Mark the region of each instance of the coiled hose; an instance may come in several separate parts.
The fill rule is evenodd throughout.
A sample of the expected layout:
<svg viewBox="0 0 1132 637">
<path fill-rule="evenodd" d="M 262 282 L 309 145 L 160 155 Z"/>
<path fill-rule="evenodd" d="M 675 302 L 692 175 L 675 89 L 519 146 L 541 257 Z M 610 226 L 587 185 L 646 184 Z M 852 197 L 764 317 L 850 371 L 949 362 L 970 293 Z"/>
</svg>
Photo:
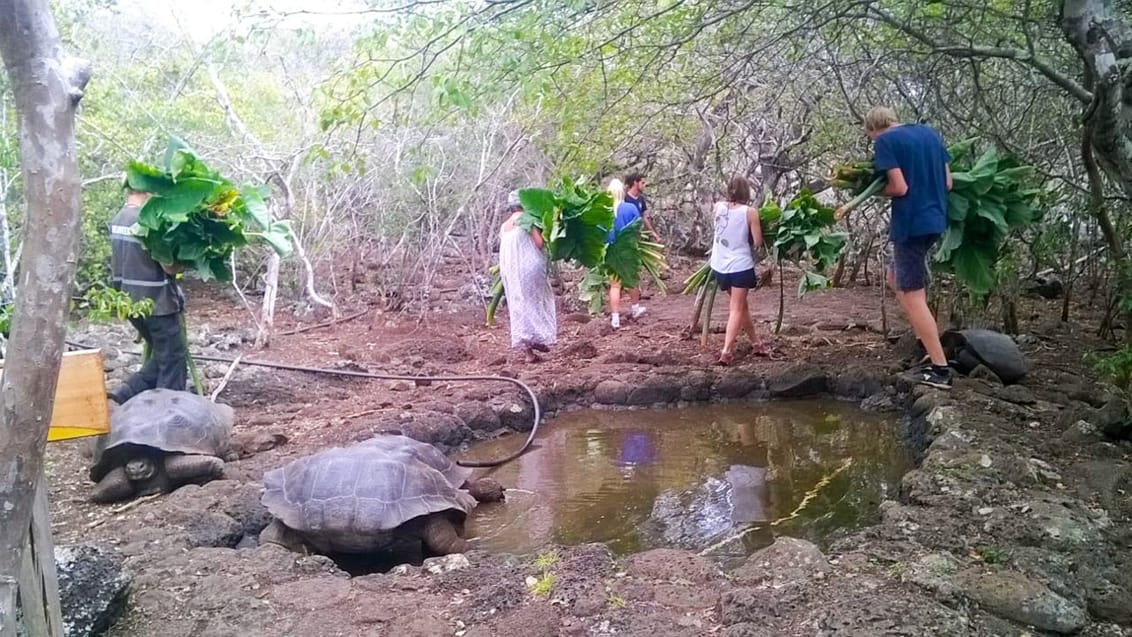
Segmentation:
<svg viewBox="0 0 1132 637">
<path fill-rule="evenodd" d="M 265 361 L 257 361 L 240 358 L 239 364 L 310 373 L 387 380 L 401 380 L 419 382 L 434 382 L 483 381 L 506 382 L 517 385 L 528 394 L 533 407 L 533 424 L 526 441 L 516 452 L 497 460 L 481 461 L 459 460 L 457 464 L 464 467 L 475 468 L 497 467 L 518 458 L 529 449 L 536 437 L 541 416 L 540 406 L 536 394 L 528 385 L 517 379 L 504 376 L 463 375 L 441 376 L 418 376 L 386 374 L 295 365 Z M 234 363 L 236 359 L 226 357 L 190 354 L 191 359 L 204 361 Z M 91 346 L 66 340 L 68 345 L 84 349 L 98 349 Z M 142 352 L 121 350 L 125 353 L 141 357 Z"/>
</svg>

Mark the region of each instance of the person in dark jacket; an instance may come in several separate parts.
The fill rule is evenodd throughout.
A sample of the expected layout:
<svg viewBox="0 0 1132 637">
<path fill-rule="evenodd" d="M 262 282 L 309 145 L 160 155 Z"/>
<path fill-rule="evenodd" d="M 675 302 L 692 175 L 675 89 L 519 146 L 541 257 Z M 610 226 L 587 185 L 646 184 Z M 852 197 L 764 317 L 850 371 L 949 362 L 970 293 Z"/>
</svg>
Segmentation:
<svg viewBox="0 0 1132 637">
<path fill-rule="evenodd" d="M 151 257 L 134 233 L 140 210 L 151 195 L 126 187 L 126 204 L 109 222 L 112 287 L 126 294 L 135 302 L 151 299 L 154 306 L 149 317 L 129 319 L 149 347 L 150 357 L 139 371 L 127 378 L 124 383 L 108 393 L 110 400 L 122 404 L 136 394 L 149 389 L 164 388 L 185 391 L 187 383 L 187 349 L 181 333 L 181 315 L 184 310 L 184 297 L 175 277 L 181 271 L 178 266 L 160 264 Z"/>
</svg>

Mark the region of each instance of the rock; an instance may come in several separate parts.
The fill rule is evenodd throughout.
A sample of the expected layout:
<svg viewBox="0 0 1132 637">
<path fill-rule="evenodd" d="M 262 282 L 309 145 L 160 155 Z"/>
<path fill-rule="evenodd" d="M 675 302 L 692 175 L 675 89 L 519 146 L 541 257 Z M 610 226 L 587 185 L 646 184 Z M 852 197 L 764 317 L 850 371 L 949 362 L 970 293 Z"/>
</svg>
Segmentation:
<svg viewBox="0 0 1132 637">
<path fill-rule="evenodd" d="M 790 368 L 777 377 L 770 380 L 768 386 L 771 396 L 777 398 L 793 398 L 810 396 L 826 392 L 828 388 L 826 373 L 820 368 L 809 364 L 803 363 Z"/>
<path fill-rule="evenodd" d="M 242 431 L 232 435 L 232 448 L 241 459 L 270 450 L 287 443 L 289 439 L 286 435 L 280 432 L 250 431 Z"/>
<path fill-rule="evenodd" d="M 695 583 L 706 583 L 720 578 L 720 573 L 714 564 L 708 559 L 691 552 L 672 549 L 656 549 L 632 555 L 628 560 L 625 569 L 628 574 L 635 577 L 658 580 L 672 581 L 683 580 Z"/>
<path fill-rule="evenodd" d="M 715 391 L 721 398 L 732 399 L 745 398 L 754 392 L 764 389 L 764 381 L 761 376 L 746 370 L 730 368 L 723 375 L 716 384 Z"/>
<path fill-rule="evenodd" d="M 1102 407 L 1095 410 L 1093 417 L 1088 419 L 1106 435 L 1113 437 L 1119 437 L 1129 427 L 1129 419 L 1124 401 L 1118 398 L 1114 398 L 1105 403 Z"/>
<path fill-rule="evenodd" d="M 971 378 L 985 381 L 996 386 L 1002 386 L 1003 382 L 1001 378 L 985 365 L 979 364 L 966 375 Z"/>
<path fill-rule="evenodd" d="M 613 380 L 606 380 L 599 383 L 595 389 L 594 394 L 595 401 L 602 404 L 621 405 L 625 405 L 632 387 L 630 385 L 621 381 Z"/>
<path fill-rule="evenodd" d="M 474 431 L 495 431 L 501 427 L 501 422 L 498 414 L 483 402 L 462 402 L 455 407 L 455 416 L 464 422 L 467 427 Z"/>
<path fill-rule="evenodd" d="M 573 323 L 582 325 L 590 323 L 592 319 L 587 313 L 581 312 L 576 312 L 563 315 L 561 319 L 562 323 Z"/>
<path fill-rule="evenodd" d="M 777 632 L 755 623 L 746 622 L 737 624 L 729 626 L 723 633 L 724 637 L 775 637 Z"/>
<path fill-rule="evenodd" d="M 1072 445 L 1078 445 L 1096 442 L 1100 440 L 1101 436 L 1097 427 L 1093 424 L 1085 420 L 1077 420 L 1064 431 L 1061 436 L 1061 442 Z"/>
<path fill-rule="evenodd" d="M 949 553 L 932 553 L 921 557 L 910 565 L 907 570 L 902 576 L 903 580 L 913 583 L 925 589 L 949 598 L 954 593 L 955 587 L 951 577 L 959 570 L 959 562 Z"/>
<path fill-rule="evenodd" d="M 683 384 L 677 378 L 655 377 L 645 381 L 639 386 L 631 388 L 625 404 L 644 406 L 660 403 L 674 402 L 679 396 Z"/>
<path fill-rule="evenodd" d="M 57 570 L 64 631 L 68 637 L 83 637 L 99 635 L 106 631 L 122 612 L 126 605 L 131 578 L 123 571 L 123 557 L 110 549 L 86 545 L 56 546 L 54 554 Z"/>
<path fill-rule="evenodd" d="M 471 567 L 471 564 L 466 556 L 460 553 L 455 553 L 439 557 L 429 558 L 423 561 L 422 568 L 432 574 L 440 574 L 455 571 L 464 570 Z"/>
<path fill-rule="evenodd" d="M 779 596 L 769 591 L 752 588 L 737 588 L 726 591 L 720 596 L 718 610 L 720 620 L 724 625 L 743 624 L 769 625 L 779 613 Z"/>
<path fill-rule="evenodd" d="M 822 577 L 831 570 L 828 561 L 817 546 L 804 540 L 783 536 L 777 538 L 771 546 L 754 553 L 734 572 L 734 581 L 741 585 L 750 586 L 759 585 L 780 588 L 795 585 L 803 585 L 813 579 Z"/>
<path fill-rule="evenodd" d="M 992 394 L 995 398 L 1019 405 L 1031 405 L 1036 403 L 1037 401 L 1032 392 L 1028 389 L 1020 385 L 1011 385 L 996 389 Z"/>
<path fill-rule="evenodd" d="M 958 576 L 957 583 L 960 592 L 986 610 L 1001 617 L 1032 626 L 1039 629 L 1064 634 L 1073 634 L 1086 625 L 1088 619 L 1084 609 L 1052 591 L 1047 587 L 1017 572 L 985 572 L 969 571 Z"/>
<path fill-rule="evenodd" d="M 857 365 L 852 365 L 829 377 L 829 390 L 838 397 L 860 400 L 877 394 L 883 391 L 884 386 L 883 377 L 868 368 Z"/>
</svg>

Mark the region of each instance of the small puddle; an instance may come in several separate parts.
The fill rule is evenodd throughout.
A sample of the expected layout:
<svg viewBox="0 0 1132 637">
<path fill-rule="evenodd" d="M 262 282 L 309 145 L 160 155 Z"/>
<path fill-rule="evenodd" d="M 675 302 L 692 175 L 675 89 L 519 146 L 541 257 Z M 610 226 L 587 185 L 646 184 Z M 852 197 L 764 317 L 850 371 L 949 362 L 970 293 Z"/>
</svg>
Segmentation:
<svg viewBox="0 0 1132 637">
<path fill-rule="evenodd" d="M 568 545 L 601 542 L 619 555 L 659 547 L 684 548 L 723 558 L 739 558 L 772 543 L 776 535 L 800 537 L 821 544 L 835 531 L 850 530 L 876 521 L 878 503 L 895 495 L 901 478 L 913 463 L 893 421 L 831 399 L 662 410 L 604 411 L 588 410 L 566 413 L 543 425 L 534 450 L 491 474 L 508 488 L 506 503 L 480 505 L 469 519 L 467 531 L 477 549 L 524 554 L 550 543 Z M 472 446 L 463 458 L 486 458 L 504 455 L 522 440 L 516 435 Z"/>
</svg>

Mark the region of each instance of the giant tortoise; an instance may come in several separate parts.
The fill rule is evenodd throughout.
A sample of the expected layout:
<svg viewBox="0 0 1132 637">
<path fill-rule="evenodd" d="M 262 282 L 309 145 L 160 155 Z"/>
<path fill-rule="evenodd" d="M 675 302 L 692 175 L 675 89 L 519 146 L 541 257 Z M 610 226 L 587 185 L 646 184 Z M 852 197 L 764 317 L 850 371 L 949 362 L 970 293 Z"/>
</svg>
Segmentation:
<svg viewBox="0 0 1132 637">
<path fill-rule="evenodd" d="M 334 448 L 301 458 L 265 474 L 262 502 L 275 519 L 261 534 L 260 543 L 275 543 L 299 552 L 309 548 L 328 554 L 362 554 L 387 548 L 400 539 L 419 539 L 432 552 L 440 555 L 466 551 L 469 545 L 463 537 L 463 522 L 478 501 L 502 500 L 502 489 L 494 480 L 482 479 L 467 483 L 471 470 L 457 465 L 431 445 L 400 435 L 381 435 L 345 448 Z"/>
<path fill-rule="evenodd" d="M 207 398 L 188 392 L 165 389 L 154 389 L 139 393 L 112 412 L 109 432 L 95 442 L 90 478 L 97 484 L 90 498 L 96 502 L 111 502 L 137 496 L 167 492 L 186 483 L 206 481 L 223 475 L 224 458 L 231 458 L 230 439 L 234 416 L 231 406 L 210 402 Z"/>
<path fill-rule="evenodd" d="M 961 373 L 967 374 L 980 364 L 985 366 L 995 373 L 1005 384 L 1012 384 L 1022 379 L 1029 372 L 1029 364 L 1016 342 L 1008 335 L 985 329 L 967 329 L 963 330 L 950 330 L 941 334 L 941 342 L 951 365 Z"/>
</svg>

